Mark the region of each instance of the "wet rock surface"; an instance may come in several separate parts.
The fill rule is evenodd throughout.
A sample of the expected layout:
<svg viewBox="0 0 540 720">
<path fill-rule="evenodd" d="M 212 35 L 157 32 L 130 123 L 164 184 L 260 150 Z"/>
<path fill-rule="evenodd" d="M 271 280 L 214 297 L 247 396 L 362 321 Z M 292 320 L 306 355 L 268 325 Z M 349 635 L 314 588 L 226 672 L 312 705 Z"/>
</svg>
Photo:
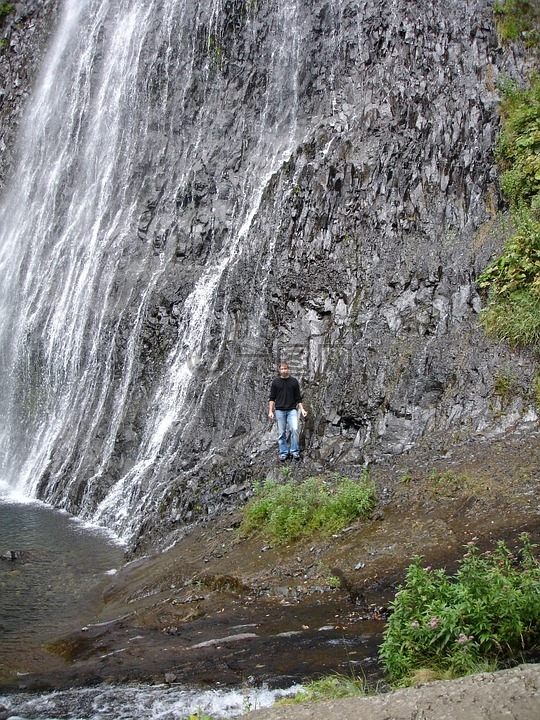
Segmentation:
<svg viewBox="0 0 540 720">
<path fill-rule="evenodd" d="M 128 563 L 103 589 L 102 609 L 44 647 L 35 647 L 2 669 L 1 683 L 4 688 L 33 690 L 107 682 L 142 681 L 223 686 L 265 682 L 280 688 L 324 673 L 357 671 L 374 683 L 383 678 L 376 656 L 388 607 L 414 553 L 424 555 L 427 564 L 452 570 L 463 553 L 463 545 L 475 538 L 481 548 L 489 548 L 502 538 L 512 547 L 522 532 L 529 532 L 534 541 L 540 541 L 539 488 L 540 449 L 538 432 L 486 441 L 471 442 L 448 451 L 446 458 L 410 457 L 410 465 L 380 467 L 372 471 L 379 490 L 380 503 L 371 521 L 352 526 L 335 537 L 302 542 L 289 547 L 274 546 L 264 537 L 241 538 L 238 534 L 239 515 L 235 512 L 194 528 L 170 550 Z"/>
<path fill-rule="evenodd" d="M 15 161 L 14 148 L 16 135 L 33 86 L 41 66 L 51 34 L 58 19 L 58 0 L 26 0 L 22 2 L 12 3 L 13 12 L 0 18 L 0 148 L 1 155 L 0 168 L 0 190 L 2 189 Z"/>
</svg>

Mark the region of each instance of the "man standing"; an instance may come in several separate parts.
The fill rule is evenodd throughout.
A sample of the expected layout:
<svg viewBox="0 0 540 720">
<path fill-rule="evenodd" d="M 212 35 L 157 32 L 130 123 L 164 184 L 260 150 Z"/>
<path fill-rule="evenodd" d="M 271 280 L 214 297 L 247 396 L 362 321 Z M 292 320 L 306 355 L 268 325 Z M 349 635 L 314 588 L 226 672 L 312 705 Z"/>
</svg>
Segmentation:
<svg viewBox="0 0 540 720">
<path fill-rule="evenodd" d="M 285 461 L 290 453 L 295 460 L 300 460 L 298 420 L 298 409 L 304 418 L 308 412 L 303 408 L 301 391 L 297 379 L 291 376 L 289 367 L 287 362 L 282 361 L 279 365 L 279 376 L 272 381 L 269 398 L 268 417 L 272 420 L 276 420 L 277 426 L 278 444 L 281 461 Z M 290 452 L 287 442 L 287 425 L 290 431 Z"/>
</svg>

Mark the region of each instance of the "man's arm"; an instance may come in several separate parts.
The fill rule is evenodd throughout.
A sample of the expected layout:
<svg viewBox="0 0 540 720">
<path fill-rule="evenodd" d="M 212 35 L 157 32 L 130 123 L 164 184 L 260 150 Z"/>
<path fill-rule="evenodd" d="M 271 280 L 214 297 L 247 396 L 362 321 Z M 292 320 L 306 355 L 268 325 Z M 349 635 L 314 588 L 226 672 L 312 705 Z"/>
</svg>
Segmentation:
<svg viewBox="0 0 540 720">
<path fill-rule="evenodd" d="M 275 402 L 274 400 L 269 400 L 268 409 L 268 415 L 269 419 L 274 420 Z"/>
<path fill-rule="evenodd" d="M 306 417 L 308 413 L 305 409 L 302 402 L 302 396 L 299 384 L 297 380 L 295 384 L 296 400 L 296 408 L 301 412 L 302 417 Z"/>
</svg>

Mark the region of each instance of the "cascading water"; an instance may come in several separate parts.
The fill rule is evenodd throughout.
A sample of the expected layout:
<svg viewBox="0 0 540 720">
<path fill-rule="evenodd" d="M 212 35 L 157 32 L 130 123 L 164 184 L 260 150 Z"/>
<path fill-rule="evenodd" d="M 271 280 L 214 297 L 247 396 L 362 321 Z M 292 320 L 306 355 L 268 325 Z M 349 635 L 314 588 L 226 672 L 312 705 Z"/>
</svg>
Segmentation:
<svg viewBox="0 0 540 720">
<path fill-rule="evenodd" d="M 265 60 L 264 90 L 252 105 L 255 116 L 250 119 L 233 107 L 217 121 L 215 108 L 227 103 L 227 83 L 220 74 L 221 39 L 232 7 L 249 43 L 259 43 L 255 22 L 250 30 L 249 4 L 210 0 L 118 0 L 66 0 L 62 21 L 31 104 L 19 147 L 20 162 L 0 208 L 2 325 L 0 329 L 2 368 L 2 482 L 97 521 L 127 538 L 140 526 L 143 500 L 156 495 L 162 470 L 180 450 L 179 436 L 196 409 L 188 390 L 193 378 L 193 362 L 211 364 L 207 351 L 209 327 L 218 288 L 241 256 L 265 183 L 299 141 L 298 92 L 299 13 L 296 0 L 287 0 L 274 9 L 275 33 L 257 50 Z M 148 320 L 149 304 L 160 282 L 171 282 L 180 268 L 177 237 L 183 236 L 184 215 L 195 205 L 193 168 L 209 166 L 217 142 L 231 157 L 241 181 L 232 189 L 224 172 L 206 210 L 213 227 L 204 236 L 211 249 L 177 308 L 178 328 L 175 343 L 168 347 L 156 372 L 157 381 L 145 388 L 147 412 L 139 425 L 138 447 L 119 473 L 108 466 L 137 388 L 137 370 L 144 350 L 143 327 Z M 227 126 L 255 123 L 240 147 L 227 145 Z M 191 235 L 198 234 L 192 217 Z"/>
</svg>

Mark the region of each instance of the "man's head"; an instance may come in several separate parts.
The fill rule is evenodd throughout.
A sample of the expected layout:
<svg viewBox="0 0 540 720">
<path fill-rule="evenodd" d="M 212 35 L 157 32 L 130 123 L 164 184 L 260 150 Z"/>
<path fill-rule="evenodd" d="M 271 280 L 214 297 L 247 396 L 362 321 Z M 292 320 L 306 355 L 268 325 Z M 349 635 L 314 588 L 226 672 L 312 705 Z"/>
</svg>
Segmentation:
<svg viewBox="0 0 540 720">
<path fill-rule="evenodd" d="M 281 361 L 278 367 L 278 369 L 279 373 L 282 378 L 286 378 L 289 377 L 290 371 L 288 363 L 284 361 Z"/>
</svg>

